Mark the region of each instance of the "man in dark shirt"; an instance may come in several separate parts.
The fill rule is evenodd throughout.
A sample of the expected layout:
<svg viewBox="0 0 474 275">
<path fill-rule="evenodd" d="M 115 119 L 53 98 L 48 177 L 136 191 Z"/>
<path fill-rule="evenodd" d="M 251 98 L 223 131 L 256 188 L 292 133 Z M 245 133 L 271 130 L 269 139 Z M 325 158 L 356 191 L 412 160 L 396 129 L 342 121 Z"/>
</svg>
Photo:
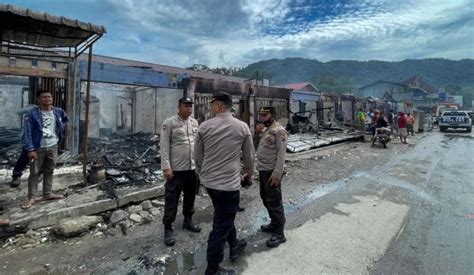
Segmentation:
<svg viewBox="0 0 474 275">
<path fill-rule="evenodd" d="M 383 111 L 381 111 L 377 117 L 377 119 L 375 125 L 374 135 L 372 141 L 372 145 L 375 145 L 375 142 L 381 128 L 384 130 L 386 130 L 382 128 L 387 128 L 388 126 L 388 122 L 386 117 L 385 116 Z"/>
</svg>

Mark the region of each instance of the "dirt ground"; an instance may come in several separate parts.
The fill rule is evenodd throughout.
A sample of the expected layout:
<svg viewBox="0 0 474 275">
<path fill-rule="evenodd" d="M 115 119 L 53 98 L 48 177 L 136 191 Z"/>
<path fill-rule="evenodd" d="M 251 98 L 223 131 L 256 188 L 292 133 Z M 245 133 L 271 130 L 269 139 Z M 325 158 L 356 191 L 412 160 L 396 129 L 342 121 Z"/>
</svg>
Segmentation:
<svg viewBox="0 0 474 275">
<path fill-rule="evenodd" d="M 152 274 L 159 273 L 172 274 L 177 272 L 192 273 L 201 269 L 205 259 L 205 250 L 207 238 L 212 226 L 212 207 L 209 197 L 204 193 L 196 199 L 196 211 L 194 219 L 203 229 L 201 233 L 195 234 L 181 230 L 182 215 L 179 214 L 175 223 L 176 245 L 170 248 L 163 245 L 163 227 L 161 222 L 162 214 L 155 216 L 151 222 L 130 228 L 125 233 L 118 227 L 109 226 L 106 230 L 94 229 L 78 237 L 65 239 L 57 237 L 50 232 L 38 230 L 44 242 L 37 242 L 26 248 L 16 245 L 3 245 L 0 256 L 0 273 L 9 274 L 42 274 L 55 273 L 82 274 L 86 273 L 97 274 L 111 273 L 120 274 Z M 356 173 L 366 170 L 371 170 L 389 161 L 391 157 L 413 150 L 414 144 L 401 144 L 397 141 L 392 141 L 386 150 L 378 145 L 373 147 L 367 142 L 350 142 L 335 146 L 321 149 L 308 158 L 286 163 L 287 174 L 284 178 L 282 190 L 286 213 L 289 215 L 311 201 L 347 184 L 348 179 Z M 253 243 L 253 250 L 263 246 L 265 237 L 256 231 L 262 224 L 268 222 L 268 216 L 259 198 L 258 183 L 256 182 L 248 189 L 241 190 L 241 206 L 245 207 L 245 211 L 238 214 L 236 222 L 239 237 L 245 238 Z M 424 135 L 420 134 L 408 141 L 414 143 Z M 29 237 L 19 236 L 21 240 Z"/>
</svg>

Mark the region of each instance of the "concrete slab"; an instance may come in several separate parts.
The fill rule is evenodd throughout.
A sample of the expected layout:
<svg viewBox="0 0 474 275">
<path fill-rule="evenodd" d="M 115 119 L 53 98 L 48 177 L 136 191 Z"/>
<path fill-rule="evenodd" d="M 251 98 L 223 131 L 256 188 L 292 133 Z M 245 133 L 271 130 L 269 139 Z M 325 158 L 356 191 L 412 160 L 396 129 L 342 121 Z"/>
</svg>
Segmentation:
<svg viewBox="0 0 474 275">
<path fill-rule="evenodd" d="M 20 188 L 10 188 L 7 180 L 0 184 L 0 189 L 5 210 L 1 218 L 9 218 L 12 224 L 7 228 L 2 228 L 0 235 L 12 230 L 17 227 L 34 229 L 57 224 L 61 219 L 86 215 L 92 215 L 111 210 L 124 206 L 131 203 L 136 203 L 164 195 L 164 183 L 137 185 L 120 185 L 116 187 L 116 193 L 119 199 L 112 199 L 108 198 L 105 192 L 97 188 L 83 189 L 79 188 L 77 184 L 81 183 L 82 178 L 81 174 L 82 168 L 79 166 L 75 167 L 59 168 L 55 174 L 53 191 L 65 195 L 65 199 L 56 201 L 45 202 L 40 200 L 30 209 L 26 210 L 21 209 L 21 203 L 26 200 L 27 185 L 26 181 L 27 177 L 27 173 L 23 176 Z M 8 178 L 8 171 L 0 171 L 0 175 L 4 178 Z M 42 187 L 40 183 L 38 190 L 41 192 Z"/>
<path fill-rule="evenodd" d="M 324 133 L 324 132 L 319 135 L 314 134 L 310 133 L 290 135 L 288 138 L 287 147 L 288 152 L 296 153 L 305 151 L 341 142 L 352 140 L 362 139 L 364 135 L 362 132 L 350 132 L 346 133 L 342 132 L 332 132 Z"/>
</svg>

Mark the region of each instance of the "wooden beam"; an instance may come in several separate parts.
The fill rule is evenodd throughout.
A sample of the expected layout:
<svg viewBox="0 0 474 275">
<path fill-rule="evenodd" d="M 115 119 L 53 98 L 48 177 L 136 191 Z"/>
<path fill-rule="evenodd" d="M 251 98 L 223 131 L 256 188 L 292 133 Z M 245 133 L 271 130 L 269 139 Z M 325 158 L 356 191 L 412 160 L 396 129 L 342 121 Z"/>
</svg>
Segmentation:
<svg viewBox="0 0 474 275">
<path fill-rule="evenodd" d="M 25 76 L 46 77 L 51 78 L 57 78 L 66 79 L 68 74 L 64 71 L 57 71 L 47 70 L 36 68 L 31 68 L 9 67 L 0 67 L 0 74 L 14 75 Z"/>
</svg>

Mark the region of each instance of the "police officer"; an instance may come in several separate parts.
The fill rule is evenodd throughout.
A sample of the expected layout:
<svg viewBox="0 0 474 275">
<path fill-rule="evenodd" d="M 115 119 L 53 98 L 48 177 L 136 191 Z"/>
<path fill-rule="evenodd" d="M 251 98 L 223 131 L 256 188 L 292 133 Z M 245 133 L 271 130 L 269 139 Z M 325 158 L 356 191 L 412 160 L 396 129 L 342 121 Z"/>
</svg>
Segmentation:
<svg viewBox="0 0 474 275">
<path fill-rule="evenodd" d="M 275 108 L 273 107 L 264 107 L 259 110 L 260 121 L 266 127 L 261 134 L 257 151 L 257 166 L 259 171 L 260 189 L 260 195 L 264 205 L 268 212 L 271 219 L 271 223 L 261 226 L 261 231 L 273 234 L 266 243 L 268 247 L 276 247 L 287 241 L 284 235 L 285 214 L 282 201 L 281 182 L 283 175 L 284 165 L 286 150 L 287 134 L 284 128 L 277 122 Z"/>
<path fill-rule="evenodd" d="M 229 256 L 232 261 L 236 260 L 243 251 L 247 244 L 245 240 L 238 240 L 234 220 L 239 207 L 241 180 L 241 154 L 243 159 L 244 169 L 247 175 L 252 175 L 254 170 L 254 150 L 251 133 L 247 124 L 233 117 L 231 113 L 232 100 L 230 95 L 223 93 L 212 96 L 211 109 L 215 117 L 202 123 L 199 128 L 198 134 L 196 138 L 195 153 L 196 168 L 203 186 L 205 186 L 214 206 L 213 228 L 209 235 L 207 253 L 207 264 L 206 274 L 232 274 L 233 270 L 227 270 L 218 265 L 223 261 L 225 241 L 229 244 L 230 250 Z"/>
<path fill-rule="evenodd" d="M 175 220 L 177 213 L 179 199 L 182 191 L 183 193 L 183 209 L 184 221 L 181 228 L 197 233 L 202 229 L 198 226 L 193 224 L 192 217 L 194 210 L 194 206 L 196 191 L 198 187 L 198 180 L 195 172 L 194 153 L 194 143 L 198 128 L 198 122 L 191 116 L 193 108 L 193 100 L 189 97 L 179 98 L 178 109 L 178 114 L 166 119 L 162 126 L 160 143 L 161 165 L 164 176 L 167 180 L 165 184 L 165 208 L 163 222 L 165 230 L 164 239 L 164 243 L 168 246 L 172 246 L 176 243 L 173 234 L 172 224 Z"/>
</svg>

